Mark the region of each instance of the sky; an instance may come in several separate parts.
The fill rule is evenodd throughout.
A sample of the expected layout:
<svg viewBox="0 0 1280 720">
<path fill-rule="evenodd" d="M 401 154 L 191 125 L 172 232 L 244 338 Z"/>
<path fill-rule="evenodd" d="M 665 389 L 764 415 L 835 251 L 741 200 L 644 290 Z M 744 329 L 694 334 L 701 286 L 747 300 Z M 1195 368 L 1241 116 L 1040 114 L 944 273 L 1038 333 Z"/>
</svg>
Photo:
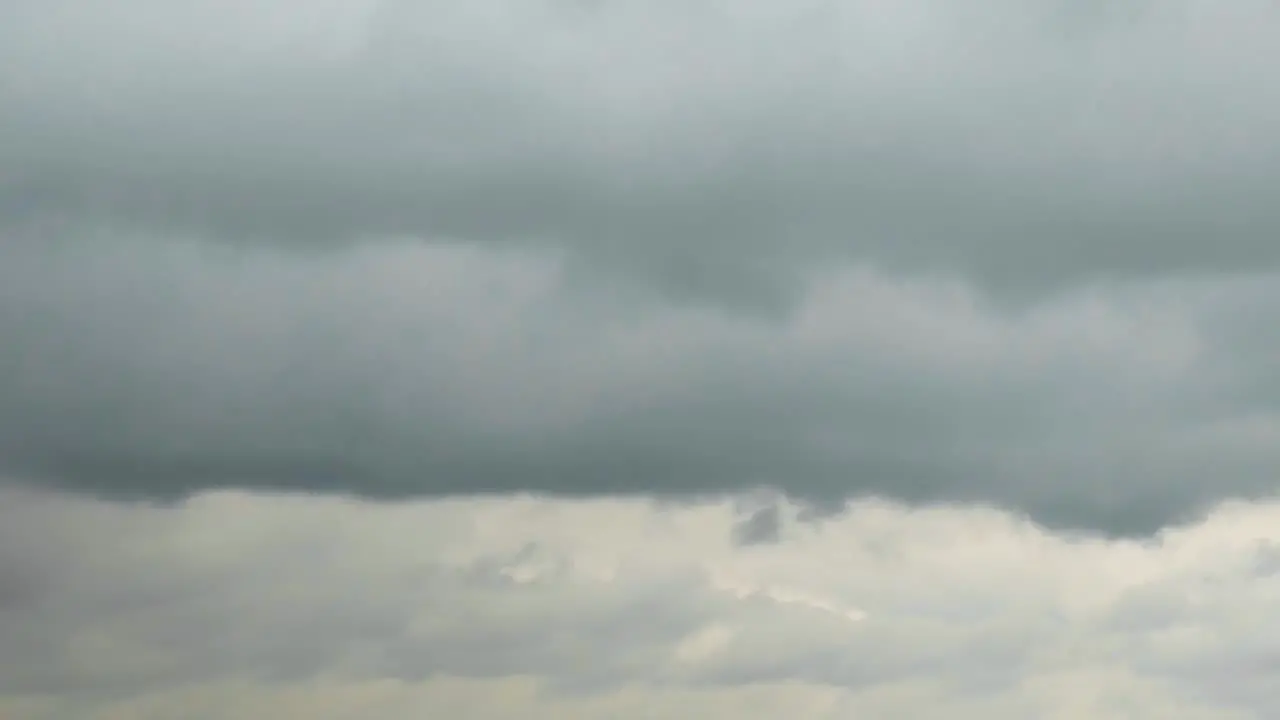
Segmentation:
<svg viewBox="0 0 1280 720">
<path fill-rule="evenodd" d="M 1280 325 L 1280 132 L 1280 6 L 1260 0 L 469 0 L 0 0 L 0 719 L 34 720 L 459 717 L 604 718 L 1268 718 L 1280 715 L 1280 696 L 1267 686 L 1280 654 L 1280 627 L 1267 611 L 1280 595 Z"/>
</svg>

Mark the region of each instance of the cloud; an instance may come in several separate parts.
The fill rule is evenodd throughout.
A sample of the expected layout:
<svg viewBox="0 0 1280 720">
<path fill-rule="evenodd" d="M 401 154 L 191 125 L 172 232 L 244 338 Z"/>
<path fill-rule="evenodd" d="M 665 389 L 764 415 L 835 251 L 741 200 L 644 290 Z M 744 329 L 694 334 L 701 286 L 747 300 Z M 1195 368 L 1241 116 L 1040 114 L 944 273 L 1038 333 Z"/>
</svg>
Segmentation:
<svg viewBox="0 0 1280 720">
<path fill-rule="evenodd" d="M 390 241 L 303 258 L 284 251 L 231 249 L 194 241 L 111 236 L 96 244 L 87 235 L 75 242 L 8 240 L 0 273 L 0 333 L 19 349 L 0 360 L 0 461 L 16 477 L 105 494 L 174 498 L 207 487 L 257 487 L 395 497 L 532 491 L 562 495 L 651 495 L 676 499 L 767 486 L 822 505 L 870 495 L 920 503 L 957 502 L 1009 506 L 1048 524 L 1123 533 L 1150 532 L 1224 497 L 1268 494 L 1277 457 L 1270 364 L 1276 339 L 1256 331 L 1278 304 L 1268 279 L 1105 287 L 1015 314 L 999 310 L 964 283 L 893 277 L 854 265 L 812 275 L 804 299 L 785 317 L 773 319 L 663 301 L 638 287 L 575 280 L 553 256 L 457 244 Z"/>
<path fill-rule="evenodd" d="M 673 294 L 760 306 L 790 298 L 794 271 L 835 259 L 867 260 L 905 271 L 959 271 L 1006 295 L 1038 298 L 1085 278 L 1272 269 L 1279 221 L 1269 190 L 1277 174 L 1275 138 L 1280 100 L 1268 79 L 1278 64 L 1276 8 L 1265 2 L 979 2 L 764 2 L 418 2 L 378 0 L 187 2 L 120 0 L 88 6 L 10 0 L 0 7 L 0 164 L 6 169 L 0 200 L 9 224 L 27 225 L 70 215 L 142 230 L 313 246 L 383 235 L 444 236 L 569 248 L 596 268 L 647 279 Z"/>
<path fill-rule="evenodd" d="M 0 608 L 0 709 L 18 708 L 18 717 L 154 718 L 179 705 L 212 720 L 263 715 L 338 717 L 344 712 L 552 717 L 649 717 L 660 708 L 679 715 L 704 709 L 707 717 L 768 717 L 780 707 L 808 708 L 819 718 L 883 712 L 930 717 L 950 708 L 957 717 L 1263 717 L 1280 701 L 1267 681 L 1274 647 L 1265 621 L 1278 589 L 1275 576 L 1258 571 L 1258 558 L 1275 542 L 1276 508 L 1264 503 L 1222 505 L 1199 523 L 1170 529 L 1146 542 L 1077 538 L 1049 533 L 1003 512 L 976 509 L 911 510 L 896 504 L 861 502 L 818 522 L 801 521 L 795 504 L 779 505 L 783 536 L 775 543 L 742 547 L 735 542 L 732 501 L 666 507 L 639 500 L 562 501 L 514 498 L 388 503 L 219 491 L 162 508 L 9 488 L 0 505 L 0 570 L 7 574 L 24 563 L 46 572 L 27 599 Z"/>
<path fill-rule="evenodd" d="M 734 531 L 737 541 L 745 545 L 774 542 L 779 539 L 781 518 L 779 506 L 775 504 L 762 506 L 752 511 L 737 524 Z"/>
<path fill-rule="evenodd" d="M 103 494 L 169 498 L 220 486 L 328 491 L 383 498 L 521 492 L 687 498 L 766 486 L 823 507 L 862 497 L 1004 506 L 1048 525 L 1135 534 L 1187 519 L 1218 499 L 1270 494 L 1277 460 L 1274 356 L 1276 179 L 1275 8 L 1261 2 L 1223 3 L 900 2 L 492 2 L 117 0 L 93 5 L 6 0 L 0 11 L 0 336 L 19 351 L 0 354 L 0 469 L 24 480 Z"/>
<path fill-rule="evenodd" d="M 1280 10 L 1259 0 L 1090 1 L 648 0 L 188 0 L 0 0 L 0 716 L 24 720 L 285 717 L 717 717 L 1248 718 L 1275 713 L 1276 481 L 1280 457 L 1277 213 Z"/>
</svg>

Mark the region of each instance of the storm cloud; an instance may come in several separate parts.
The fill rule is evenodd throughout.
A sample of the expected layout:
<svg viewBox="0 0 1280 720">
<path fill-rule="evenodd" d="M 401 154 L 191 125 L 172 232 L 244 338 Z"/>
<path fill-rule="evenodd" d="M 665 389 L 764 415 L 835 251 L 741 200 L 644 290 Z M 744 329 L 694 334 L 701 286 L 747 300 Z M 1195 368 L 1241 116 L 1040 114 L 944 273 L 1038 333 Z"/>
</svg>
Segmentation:
<svg viewBox="0 0 1280 720">
<path fill-rule="evenodd" d="M 1266 2 L 764 2 L 507 2 L 115 0 L 101 3 L 3 0 L 0 16 L 0 470 L 26 481 L 101 495 L 173 500 L 214 487 L 270 488 L 388 498 L 530 492 L 563 496 L 642 496 L 686 499 L 768 486 L 828 508 L 853 497 L 1002 506 L 1053 526 L 1138 535 L 1193 516 L 1222 499 L 1269 496 L 1280 461 L 1280 416 L 1276 415 L 1277 210 L 1280 12 Z"/>
<path fill-rule="evenodd" d="M 918 502 L 994 503 L 1025 510 L 1043 522 L 1120 532 L 1148 532 L 1224 496 L 1268 493 L 1280 446 L 1266 402 L 1273 344 L 1259 329 L 1278 298 L 1270 283 L 1184 284 L 1084 294 L 1015 315 L 999 315 L 961 284 L 904 281 L 856 268 L 829 273 L 783 321 L 661 302 L 639 290 L 573 286 L 553 263 L 456 244 L 387 243 L 303 259 L 285 253 L 111 237 L 97 244 L 11 243 L 0 276 L 0 332 L 14 340 L 0 376 L 0 441 L 11 473 L 101 493 L 170 497 L 212 486 L 254 486 L 393 496 L 514 492 L 688 496 L 769 485 L 822 504 L 868 494 Z"/>
</svg>

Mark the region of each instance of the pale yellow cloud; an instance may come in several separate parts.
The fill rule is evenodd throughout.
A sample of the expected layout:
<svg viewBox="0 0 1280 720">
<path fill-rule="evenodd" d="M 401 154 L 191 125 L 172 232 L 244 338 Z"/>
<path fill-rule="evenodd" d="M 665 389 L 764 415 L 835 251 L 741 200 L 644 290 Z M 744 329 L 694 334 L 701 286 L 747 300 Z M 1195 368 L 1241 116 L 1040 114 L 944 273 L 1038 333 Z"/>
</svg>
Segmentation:
<svg viewBox="0 0 1280 720">
<path fill-rule="evenodd" d="M 1270 558 L 1280 537 L 1280 506 L 1267 503 L 1223 505 L 1203 519 L 1140 542 L 1055 534 L 1001 511 L 972 508 L 911 509 L 882 502 L 856 503 L 838 515 L 806 520 L 804 510 L 781 501 L 778 541 L 737 547 L 732 530 L 744 511 L 728 501 L 679 506 L 640 501 L 564 501 L 514 497 L 389 504 L 224 491 L 163 508 L 7 489 L 0 507 L 0 567 L 5 585 L 31 584 L 0 612 L 0 706 L 22 719 L 174 717 L 226 720 L 259 717 L 396 717 L 419 712 L 456 717 L 776 717 L 788 707 L 807 716 L 984 717 L 1248 718 L 1272 706 L 1268 659 L 1280 642 L 1270 620 L 1280 589 Z"/>
</svg>

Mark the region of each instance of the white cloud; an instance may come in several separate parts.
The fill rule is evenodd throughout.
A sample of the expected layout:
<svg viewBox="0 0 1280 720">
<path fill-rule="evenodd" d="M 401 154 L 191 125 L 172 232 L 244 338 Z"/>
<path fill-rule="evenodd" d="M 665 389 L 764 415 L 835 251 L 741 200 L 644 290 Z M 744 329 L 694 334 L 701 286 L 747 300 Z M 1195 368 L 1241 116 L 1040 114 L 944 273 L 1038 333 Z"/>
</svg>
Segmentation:
<svg viewBox="0 0 1280 720">
<path fill-rule="evenodd" d="M 772 717 L 778 707 L 806 708 L 819 718 L 897 712 L 909 717 L 1265 717 L 1278 699 L 1266 683 L 1279 638 L 1269 626 L 1280 580 L 1264 571 L 1271 543 L 1280 542 L 1280 509 L 1267 503 L 1223 505 L 1201 522 L 1168 530 L 1145 542 L 1059 536 L 997 510 L 945 508 L 918 510 L 867 501 L 825 519 L 801 521 L 802 509 L 784 503 L 779 541 L 741 548 L 732 539 L 740 512 L 729 502 L 667 507 L 643 501 L 560 501 L 510 497 L 391 504 L 225 492 L 202 495 L 176 506 L 129 505 L 10 488 L 0 504 L 0 567 L 6 599 L 0 611 L 0 707 L 23 717 L 157 718 L 185 703 L 195 717 L 228 720 L 271 714 L 298 718 L 317 706 L 329 715 L 457 712 L 459 717 L 529 716 L 642 718 L 705 712 L 707 717 Z"/>
</svg>

